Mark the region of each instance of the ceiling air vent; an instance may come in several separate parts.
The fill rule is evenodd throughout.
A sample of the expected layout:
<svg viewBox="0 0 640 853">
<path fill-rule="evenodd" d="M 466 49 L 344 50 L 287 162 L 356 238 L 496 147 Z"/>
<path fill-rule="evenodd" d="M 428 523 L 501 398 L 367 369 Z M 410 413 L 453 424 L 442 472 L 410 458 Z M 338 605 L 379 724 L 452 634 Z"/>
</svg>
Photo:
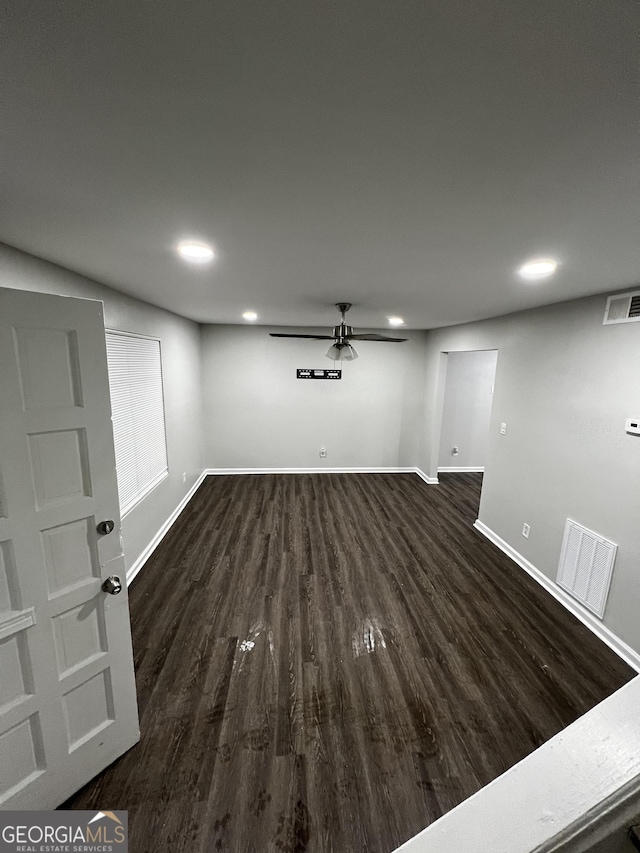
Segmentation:
<svg viewBox="0 0 640 853">
<path fill-rule="evenodd" d="M 599 617 L 603 616 L 611 580 L 617 545 L 567 518 L 557 577 L 558 584 Z"/>
<path fill-rule="evenodd" d="M 610 324 L 634 322 L 640 321 L 640 291 L 615 295 L 608 297 L 603 324 Z"/>
</svg>

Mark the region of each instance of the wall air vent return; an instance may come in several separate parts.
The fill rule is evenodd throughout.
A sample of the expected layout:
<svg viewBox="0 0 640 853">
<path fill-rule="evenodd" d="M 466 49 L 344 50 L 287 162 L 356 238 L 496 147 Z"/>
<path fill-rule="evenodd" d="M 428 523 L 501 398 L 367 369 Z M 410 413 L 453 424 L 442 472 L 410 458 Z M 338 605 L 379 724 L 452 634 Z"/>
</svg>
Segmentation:
<svg viewBox="0 0 640 853">
<path fill-rule="evenodd" d="M 604 613 L 617 548 L 615 544 L 571 520 L 567 518 L 559 565 L 557 579 L 558 584 L 586 607 L 601 618 Z"/>
<path fill-rule="evenodd" d="M 634 322 L 640 321 L 640 291 L 615 295 L 608 297 L 603 324 L 610 324 Z"/>
</svg>

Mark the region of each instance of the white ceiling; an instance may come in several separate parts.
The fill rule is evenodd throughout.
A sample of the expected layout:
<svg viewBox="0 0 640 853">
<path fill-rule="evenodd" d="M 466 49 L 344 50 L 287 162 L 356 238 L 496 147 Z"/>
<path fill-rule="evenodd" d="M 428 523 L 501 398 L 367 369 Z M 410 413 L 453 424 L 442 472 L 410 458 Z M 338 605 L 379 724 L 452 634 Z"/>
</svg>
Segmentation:
<svg viewBox="0 0 640 853">
<path fill-rule="evenodd" d="M 336 322 L 335 301 L 355 303 L 349 319 L 358 326 L 381 327 L 389 313 L 404 316 L 410 329 L 442 326 L 637 284 L 640 280 L 640 200 L 638 75 L 640 6 L 635 0 L 180 0 L 88 2 L 84 0 L 0 0 L 2 97 L 0 240 L 198 321 L 237 324 L 246 308 L 256 309 L 263 324 L 327 326 Z M 220 258 L 208 268 L 187 267 L 171 251 L 178 240 L 191 235 L 214 243 Z M 557 276 L 543 283 L 524 283 L 513 273 L 523 260 L 537 255 L 555 256 L 562 264 Z"/>
</svg>

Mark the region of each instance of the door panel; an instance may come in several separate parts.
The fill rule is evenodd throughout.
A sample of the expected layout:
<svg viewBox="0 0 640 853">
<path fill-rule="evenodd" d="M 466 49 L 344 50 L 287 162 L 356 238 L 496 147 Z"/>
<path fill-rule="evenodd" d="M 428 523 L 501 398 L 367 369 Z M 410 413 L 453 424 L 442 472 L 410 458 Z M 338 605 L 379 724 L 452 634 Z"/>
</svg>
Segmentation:
<svg viewBox="0 0 640 853">
<path fill-rule="evenodd" d="M 139 740 L 126 585 L 117 596 L 102 592 L 102 581 L 113 573 L 124 579 L 102 307 L 100 302 L 0 289 L 0 581 L 0 808 L 53 808 Z M 115 530 L 107 535 L 98 534 L 97 525 L 106 518 L 115 521 Z"/>
</svg>

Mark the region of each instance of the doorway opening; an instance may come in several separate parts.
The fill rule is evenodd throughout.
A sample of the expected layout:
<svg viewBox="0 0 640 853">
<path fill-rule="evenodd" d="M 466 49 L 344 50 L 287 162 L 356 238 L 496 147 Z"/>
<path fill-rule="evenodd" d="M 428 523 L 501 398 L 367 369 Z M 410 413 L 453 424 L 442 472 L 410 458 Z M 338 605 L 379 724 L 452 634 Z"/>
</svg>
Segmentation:
<svg viewBox="0 0 640 853">
<path fill-rule="evenodd" d="M 493 401 L 498 354 L 497 349 L 460 351 L 442 353 L 443 364 L 440 375 L 442 380 L 439 439 L 435 458 L 438 475 L 467 473 L 484 474 L 488 457 L 491 414 Z"/>
</svg>

